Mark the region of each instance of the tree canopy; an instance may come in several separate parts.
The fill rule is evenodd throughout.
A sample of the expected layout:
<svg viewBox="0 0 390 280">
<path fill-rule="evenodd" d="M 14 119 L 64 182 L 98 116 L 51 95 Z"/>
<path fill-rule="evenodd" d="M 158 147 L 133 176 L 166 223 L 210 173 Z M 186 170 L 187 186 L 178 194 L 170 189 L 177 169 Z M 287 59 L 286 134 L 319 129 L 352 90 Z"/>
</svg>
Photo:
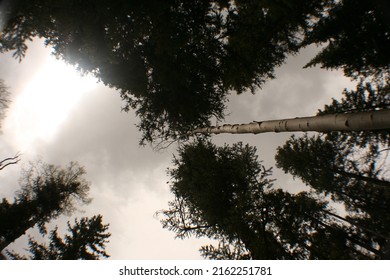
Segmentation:
<svg viewBox="0 0 390 280">
<path fill-rule="evenodd" d="M 306 36 L 304 45 L 308 45 L 314 43 L 328 43 L 321 52 L 312 60 L 308 63 L 306 67 L 319 64 L 325 68 L 335 69 L 339 68 L 343 69 L 346 75 L 351 77 L 366 76 L 372 76 L 389 78 L 390 70 L 390 55 L 388 51 L 390 47 L 390 9 L 390 5 L 387 1 L 379 0 L 363 0 L 359 1 L 349 0 L 343 0 L 341 1 L 335 1 L 331 9 L 318 21 L 313 26 Z"/>
<path fill-rule="evenodd" d="M 160 211 L 162 226 L 176 233 L 177 238 L 198 237 L 204 236 L 217 240 L 219 244 L 217 247 L 213 245 L 203 246 L 200 250 L 204 257 L 216 259 L 355 259 L 380 258 L 383 254 L 375 249 L 375 243 L 353 232 L 351 223 L 347 223 L 330 208 L 327 202 L 306 192 L 292 194 L 274 187 L 270 169 L 266 169 L 258 159 L 255 148 L 241 143 L 230 146 L 217 147 L 208 141 L 197 141 L 180 147 L 179 157 L 174 160 L 175 169 L 169 170 L 171 178 L 171 190 L 175 197 L 169 204 L 169 209 Z"/>
<path fill-rule="evenodd" d="M 33 238 L 29 237 L 29 256 L 23 256 L 14 252 L 7 251 L 7 255 L 12 259 L 16 260 L 21 259 L 44 260 L 76 260 L 80 259 L 85 260 L 97 260 L 101 257 L 106 258 L 110 256 L 105 252 L 105 246 L 111 234 L 106 232 L 108 229 L 108 225 L 102 224 L 102 215 L 98 215 L 91 218 L 81 218 L 79 222 L 76 218 L 73 226 L 68 221 L 68 227 L 67 231 L 71 234 L 66 234 L 62 239 L 58 234 L 58 228 L 53 229 L 50 233 L 49 239 L 50 241 L 48 245 L 39 243 Z"/>
<path fill-rule="evenodd" d="M 331 104 L 325 105 L 323 110 L 319 110 L 318 115 L 323 115 L 335 113 L 349 113 L 370 111 L 372 110 L 379 111 L 385 109 L 390 109 L 390 85 L 389 81 L 375 82 L 368 82 L 363 79 L 356 85 L 356 90 L 350 90 L 344 89 L 343 96 L 340 100 L 333 99 Z M 376 153 L 390 144 L 390 128 L 379 130 L 351 131 L 345 133 L 333 132 L 326 135 L 336 135 L 341 138 L 339 142 L 343 142 L 347 145 L 356 145 L 361 148 L 367 147 L 368 150 L 372 153 Z"/>
<path fill-rule="evenodd" d="M 41 232 L 45 234 L 46 230 L 45 225 L 51 220 L 56 218 L 63 214 L 71 214 L 76 208 L 78 203 L 88 203 L 92 200 L 88 198 L 89 184 L 84 178 L 85 170 L 74 161 L 65 168 L 53 165 L 41 163 L 33 164 L 30 168 L 25 170 L 20 180 L 20 190 L 16 192 L 14 202 L 10 203 L 7 199 L 3 198 L 0 204 L 0 250 L 2 250 L 21 236 L 29 229 L 37 225 Z"/>
<path fill-rule="evenodd" d="M 386 51 L 389 41 L 389 26 L 378 3 L 384 1 L 338 1 L 326 0 L 304 1 L 298 0 L 282 1 L 226 1 L 222 0 L 206 1 L 187 1 L 173 0 L 123 1 L 36 1 L 18 0 L 8 2 L 4 13 L 7 20 L 0 38 L 0 52 L 13 50 L 16 57 L 20 59 L 26 54 L 27 42 L 35 37 L 45 38 L 46 44 L 52 47 L 56 56 L 78 67 L 81 71 L 92 73 L 107 85 L 118 89 L 125 103 L 124 110 L 135 109 L 141 120 L 138 126 L 142 132 L 144 141 L 182 137 L 195 128 L 209 126 L 211 116 L 221 120 L 224 116 L 225 103 L 231 90 L 239 93 L 259 87 L 267 80 L 274 77 L 274 69 L 285 61 L 287 56 L 298 52 L 300 48 L 315 43 L 331 42 L 309 65 L 321 64 L 332 68 L 342 67 L 348 72 L 369 72 L 373 69 L 388 71 L 389 57 Z"/>
<path fill-rule="evenodd" d="M 390 183 L 388 175 L 388 154 L 390 142 L 388 128 L 383 130 L 354 132 L 333 132 L 312 136 L 306 135 L 298 138 L 293 135 L 283 146 L 278 148 L 276 156 L 277 166 L 281 168 L 287 173 L 299 178 L 317 192 L 325 195 L 344 206 L 348 214 L 346 218 L 349 222 L 366 229 L 370 229 L 368 234 L 355 230 L 368 244 L 377 244 L 383 251 L 390 243 L 389 213 L 390 209 Z M 371 84 L 361 82 L 355 91 L 344 90 L 344 96 L 341 101 L 333 100 L 332 104 L 326 106 L 319 114 L 336 113 L 386 109 L 390 108 L 390 98 L 388 85 L 379 85 L 375 87 Z"/>
<path fill-rule="evenodd" d="M 340 144 L 337 138 L 326 138 L 319 136 L 310 137 L 306 136 L 298 138 L 291 137 L 284 146 L 279 148 L 276 156 L 277 166 L 294 176 L 299 178 L 318 193 L 328 197 L 344 206 L 348 214 L 343 220 L 357 227 L 352 231 L 367 243 L 372 247 L 379 246 L 382 251 L 389 244 L 390 238 L 389 218 L 390 204 L 390 183 L 386 175 L 386 159 L 377 154 L 368 157 L 358 150 L 354 150 L 352 145 L 348 150 Z"/>
<path fill-rule="evenodd" d="M 76 0 L 15 0 L 6 2 L 1 15 L 5 17 L 4 28 L 0 34 L 0 52 L 12 51 L 19 61 L 27 54 L 28 42 L 36 38 L 43 38 L 56 57 L 74 65 L 83 73 L 91 73 L 106 85 L 118 90 L 126 111 L 134 109 L 140 118 L 139 128 L 143 134 L 141 143 L 184 138 L 196 128 L 209 126 L 211 118 L 223 119 L 226 102 L 231 92 L 254 92 L 275 75 L 274 69 L 283 64 L 289 54 L 297 54 L 301 48 L 317 43 L 324 47 L 305 67 L 320 65 L 324 68 L 341 68 L 349 78 L 372 77 L 378 86 L 360 82 L 356 91 L 345 91 L 343 100 L 334 102 L 319 114 L 389 109 L 390 31 L 388 5 L 385 1 L 319 0 L 310 1 L 294 0 L 201 1 L 167 0 L 128 1 Z M 385 258 L 389 255 L 389 181 L 380 163 L 384 161 L 383 154 L 389 150 L 389 133 L 388 129 L 374 132 L 330 133 L 314 137 L 293 137 L 277 151 L 277 166 L 300 178 L 317 192 L 292 194 L 274 187 L 270 169 L 265 168 L 258 159 L 255 148 L 239 143 L 231 146 L 217 147 L 205 139 L 182 145 L 170 171 L 171 189 L 175 197 L 169 204 L 169 209 L 161 211 L 163 226 L 175 232 L 178 238 L 205 236 L 217 240 L 219 245 L 202 246 L 201 254 L 209 259 L 372 259 Z M 46 223 L 60 215 L 72 213 L 77 201 L 88 203 L 89 184 L 83 177 L 85 170 L 73 163 L 66 169 L 47 164 L 27 171 L 21 181 L 21 190 L 17 192 L 13 204 L 4 198 L 0 205 L 0 251 L 37 224 L 46 235 Z M 71 258 L 94 259 L 106 255 L 104 248 L 107 226 L 102 224 L 101 215 L 90 219 L 84 218 L 68 226 L 70 234 L 61 239 L 56 229 L 50 233 L 50 244 L 46 246 L 30 239 L 30 251 L 34 259 Z M 322 196 L 343 204 L 348 212 L 346 216 L 336 214 Z M 7 107 L 0 95 L 0 110 Z M 0 83 L 1 96 L 6 93 L 4 85 Z M 13 258 L 24 258 L 12 253 Z M 95 234 L 89 235 L 92 227 Z"/>
</svg>

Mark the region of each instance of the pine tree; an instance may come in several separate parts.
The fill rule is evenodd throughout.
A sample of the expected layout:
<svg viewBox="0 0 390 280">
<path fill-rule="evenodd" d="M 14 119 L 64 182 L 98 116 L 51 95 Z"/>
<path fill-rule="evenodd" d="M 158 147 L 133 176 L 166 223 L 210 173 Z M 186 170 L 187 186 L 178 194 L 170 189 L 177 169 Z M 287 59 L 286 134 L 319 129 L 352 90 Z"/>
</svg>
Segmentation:
<svg viewBox="0 0 390 280">
<path fill-rule="evenodd" d="M 303 45 L 327 43 L 322 51 L 305 66 L 307 67 L 319 64 L 324 68 L 331 69 L 335 69 L 339 68 L 343 69 L 346 75 L 351 77 L 368 76 L 373 76 L 378 79 L 390 77 L 390 56 L 388 50 L 390 47 L 390 27 L 389 23 L 390 17 L 390 6 L 387 1 L 379 0 L 363 0 L 359 1 L 350 0 L 334 1 L 332 6 L 318 21 L 313 24 L 312 28 L 306 35 Z"/>
<path fill-rule="evenodd" d="M 340 221 L 349 224 L 350 234 L 355 235 L 371 247 L 380 247 L 379 251 L 374 254 L 382 258 L 388 258 L 384 252 L 389 243 L 390 238 L 389 215 L 390 183 L 387 173 L 387 155 L 390 143 L 389 130 L 384 130 L 352 132 L 332 132 L 311 137 L 307 135 L 297 138 L 293 135 L 283 147 L 278 148 L 276 157 L 277 165 L 285 171 L 299 178 L 305 183 L 318 192 L 328 196 L 335 201 L 344 205 L 348 213 L 346 217 L 336 217 Z M 390 109 L 389 87 L 381 85 L 375 89 L 371 84 L 361 82 L 356 91 L 344 91 L 344 97 L 341 101 L 333 100 L 332 104 L 326 106 L 320 114 Z"/>
<path fill-rule="evenodd" d="M 111 234 L 106 232 L 109 226 L 102 224 L 102 215 L 98 215 L 91 218 L 81 218 L 79 222 L 76 218 L 73 226 L 68 221 L 68 227 L 67 231 L 71 234 L 66 234 L 62 239 L 58 234 L 58 229 L 57 227 L 50 232 L 49 238 L 50 242 L 48 245 L 39 243 L 30 237 L 29 240 L 29 256 L 22 256 L 14 252 L 7 251 L 7 255 L 12 259 L 53 260 L 97 260 L 101 257 L 108 258 L 109 256 L 105 251 L 105 246 Z"/>
<path fill-rule="evenodd" d="M 281 1 L 228 1 L 224 0 L 206 1 L 158 1 L 154 0 L 132 1 L 119 0 L 113 1 L 46 1 L 17 0 L 10 2 L 5 10 L 7 21 L 0 37 L 0 52 L 13 51 L 16 58 L 22 59 L 27 50 L 26 42 L 36 37 L 44 38 L 46 44 L 52 47 L 55 55 L 85 72 L 90 72 L 108 86 L 118 89 L 125 104 L 124 110 L 135 109 L 141 120 L 139 127 L 143 134 L 143 140 L 151 142 L 157 139 L 177 139 L 197 127 L 209 126 L 211 117 L 222 119 L 228 94 L 233 90 L 239 93 L 249 90 L 253 92 L 267 80 L 274 77 L 274 68 L 284 63 L 288 55 L 297 53 L 302 43 L 301 36 L 323 12 L 331 1 L 326 0 L 304 1 L 299 0 Z"/>
<path fill-rule="evenodd" d="M 271 170 L 264 167 L 257 158 L 256 148 L 240 143 L 230 146 L 218 147 L 207 141 L 200 140 L 183 146 L 179 151 L 179 157 L 174 160 L 175 168 L 169 171 L 171 178 L 171 190 L 175 197 L 169 204 L 169 209 L 158 212 L 163 215 L 162 226 L 176 233 L 177 238 L 198 237 L 207 237 L 218 241 L 218 246 L 211 245 L 203 246 L 200 250 L 204 257 L 217 259 L 368 259 L 383 256 L 376 250 L 374 245 L 363 238 L 364 236 L 353 233 L 351 224 L 340 220 L 327 203 L 319 198 L 304 192 L 293 194 L 273 187 L 274 180 L 270 179 Z M 357 224 L 353 224 L 354 229 L 364 230 Z"/>
<path fill-rule="evenodd" d="M 13 204 L 4 198 L 0 204 L 0 252 L 11 243 L 24 234 L 29 229 L 37 225 L 43 234 L 46 230 L 45 224 L 63 214 L 71 214 L 76 208 L 77 203 L 88 203 L 92 200 L 88 199 L 89 184 L 84 177 L 86 171 L 75 162 L 71 162 L 68 167 L 64 168 L 57 166 L 42 163 L 32 164 L 30 169 L 24 171 L 20 181 L 20 185 L 21 189 L 17 192 Z"/>
</svg>

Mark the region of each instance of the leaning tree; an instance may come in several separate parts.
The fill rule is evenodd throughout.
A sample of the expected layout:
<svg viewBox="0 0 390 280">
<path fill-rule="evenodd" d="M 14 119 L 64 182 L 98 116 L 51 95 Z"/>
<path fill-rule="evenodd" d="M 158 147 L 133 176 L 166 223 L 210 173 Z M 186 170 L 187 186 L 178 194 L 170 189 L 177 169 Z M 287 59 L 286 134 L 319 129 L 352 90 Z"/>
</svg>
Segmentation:
<svg viewBox="0 0 390 280">
<path fill-rule="evenodd" d="M 101 214 L 90 218 L 83 217 L 79 220 L 76 218 L 73 226 L 68 222 L 68 226 L 67 230 L 69 234 L 65 234 L 64 239 L 59 236 L 57 227 L 53 230 L 50 233 L 49 239 L 50 241 L 48 245 L 39 243 L 33 238 L 29 236 L 29 255 L 25 256 L 14 252 L 7 251 L 7 255 L 14 260 L 30 259 L 35 260 L 97 260 L 102 257 L 107 258 L 110 256 L 105 252 L 105 247 L 111 234 L 107 232 L 108 228 L 108 224 L 103 224 Z"/>
<path fill-rule="evenodd" d="M 65 169 L 58 166 L 41 163 L 32 164 L 29 169 L 25 169 L 20 181 L 20 190 L 16 192 L 14 202 L 10 202 L 4 197 L 0 204 L 0 251 L 1 251 L 25 233 L 29 229 L 37 225 L 41 232 L 45 232 L 47 223 L 63 214 L 71 214 L 76 208 L 78 203 L 89 203 L 91 200 L 88 195 L 90 185 L 88 181 L 84 178 L 85 170 L 75 162 L 71 162 Z"/>
<path fill-rule="evenodd" d="M 201 134 L 218 134 L 222 133 L 239 134 L 249 133 L 254 134 L 273 132 L 321 132 L 325 133 L 330 132 L 345 132 L 342 137 L 351 139 L 348 142 L 360 140 L 361 144 L 366 144 L 371 141 L 377 142 L 379 139 L 382 143 L 386 143 L 390 129 L 390 84 L 386 82 L 372 84 L 372 83 L 361 80 L 358 84 L 356 90 L 344 90 L 342 100 L 340 101 L 333 99 L 332 104 L 326 105 L 324 110 L 320 110 L 316 116 L 306 117 L 299 117 L 288 119 L 257 121 L 245 124 L 226 124 L 215 127 L 210 127 L 198 128 L 188 133 L 188 135 Z"/>
</svg>

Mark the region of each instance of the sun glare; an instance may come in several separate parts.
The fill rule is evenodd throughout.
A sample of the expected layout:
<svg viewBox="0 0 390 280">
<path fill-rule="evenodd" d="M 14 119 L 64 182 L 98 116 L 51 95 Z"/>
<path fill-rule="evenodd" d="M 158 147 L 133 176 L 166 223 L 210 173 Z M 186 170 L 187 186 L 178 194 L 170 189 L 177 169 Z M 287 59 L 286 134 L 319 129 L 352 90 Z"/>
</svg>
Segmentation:
<svg viewBox="0 0 390 280">
<path fill-rule="evenodd" d="M 85 93 L 94 89 L 97 85 L 96 79 L 86 76 L 82 77 L 73 67 L 55 59 L 54 57 L 50 57 L 45 64 L 41 67 L 19 95 L 13 100 L 12 105 L 4 124 L 4 130 L 8 130 L 14 136 L 13 143 L 20 150 L 30 149 L 36 140 L 41 141 L 49 142 L 58 130 L 60 126 L 67 118 L 72 109 L 76 106 L 78 102 Z"/>
</svg>

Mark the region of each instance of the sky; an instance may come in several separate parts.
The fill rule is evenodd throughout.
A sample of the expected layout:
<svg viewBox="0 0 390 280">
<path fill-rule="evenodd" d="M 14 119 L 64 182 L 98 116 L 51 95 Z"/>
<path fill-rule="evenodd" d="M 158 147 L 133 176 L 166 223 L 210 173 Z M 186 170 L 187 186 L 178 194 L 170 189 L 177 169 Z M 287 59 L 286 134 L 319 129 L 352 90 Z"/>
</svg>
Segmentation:
<svg viewBox="0 0 390 280">
<path fill-rule="evenodd" d="M 16 165 L 9 166 L 0 172 L 0 198 L 5 197 L 12 200 L 14 192 L 18 189 L 18 180 L 22 168 L 27 167 L 29 162 L 39 160 L 48 163 L 65 166 L 71 161 L 78 161 L 87 171 L 86 179 L 91 182 L 90 195 L 93 199 L 92 203 L 82 207 L 72 217 L 62 217 L 54 222 L 63 230 L 67 221 L 78 217 L 102 214 L 104 223 L 110 223 L 109 231 L 112 235 L 106 249 L 113 259 L 161 260 L 166 259 L 202 259 L 198 251 L 201 245 L 211 244 L 211 240 L 190 238 L 185 240 L 175 239 L 173 233 L 163 228 L 155 215 L 156 211 L 168 208 L 168 201 L 173 198 L 169 190 L 167 171 L 176 152 L 174 144 L 164 151 L 155 151 L 150 146 L 142 147 L 138 145 L 141 135 L 135 126 L 139 121 L 133 112 L 126 113 L 121 110 L 123 104 L 117 91 L 104 86 L 93 77 L 83 76 L 72 67 L 56 59 L 39 39 L 30 44 L 25 59 L 20 63 L 12 57 L 12 53 L 0 54 L 0 77 L 10 89 L 12 102 L 2 123 L 0 138 L 0 159 L 21 153 L 21 161 Z M 353 83 L 338 71 L 328 71 L 317 68 L 303 69 L 304 65 L 314 56 L 317 48 L 311 47 L 302 51 L 300 55 L 290 57 L 285 65 L 276 70 L 276 79 L 269 81 L 254 95 L 247 93 L 239 95 L 231 94 L 228 105 L 226 123 L 239 123 L 313 115 L 333 98 L 339 98 L 344 88 L 353 88 Z M 273 166 L 276 149 L 290 137 L 290 133 L 269 133 L 254 135 L 230 135 L 224 134 L 213 136 L 213 141 L 219 145 L 241 141 L 257 147 L 259 156 L 266 168 Z M 275 186 L 296 192 L 305 188 L 302 183 L 274 167 Z M 23 253 L 28 244 L 24 236 L 7 248 Z M 37 229 L 31 229 L 26 234 L 37 236 Z"/>
</svg>

